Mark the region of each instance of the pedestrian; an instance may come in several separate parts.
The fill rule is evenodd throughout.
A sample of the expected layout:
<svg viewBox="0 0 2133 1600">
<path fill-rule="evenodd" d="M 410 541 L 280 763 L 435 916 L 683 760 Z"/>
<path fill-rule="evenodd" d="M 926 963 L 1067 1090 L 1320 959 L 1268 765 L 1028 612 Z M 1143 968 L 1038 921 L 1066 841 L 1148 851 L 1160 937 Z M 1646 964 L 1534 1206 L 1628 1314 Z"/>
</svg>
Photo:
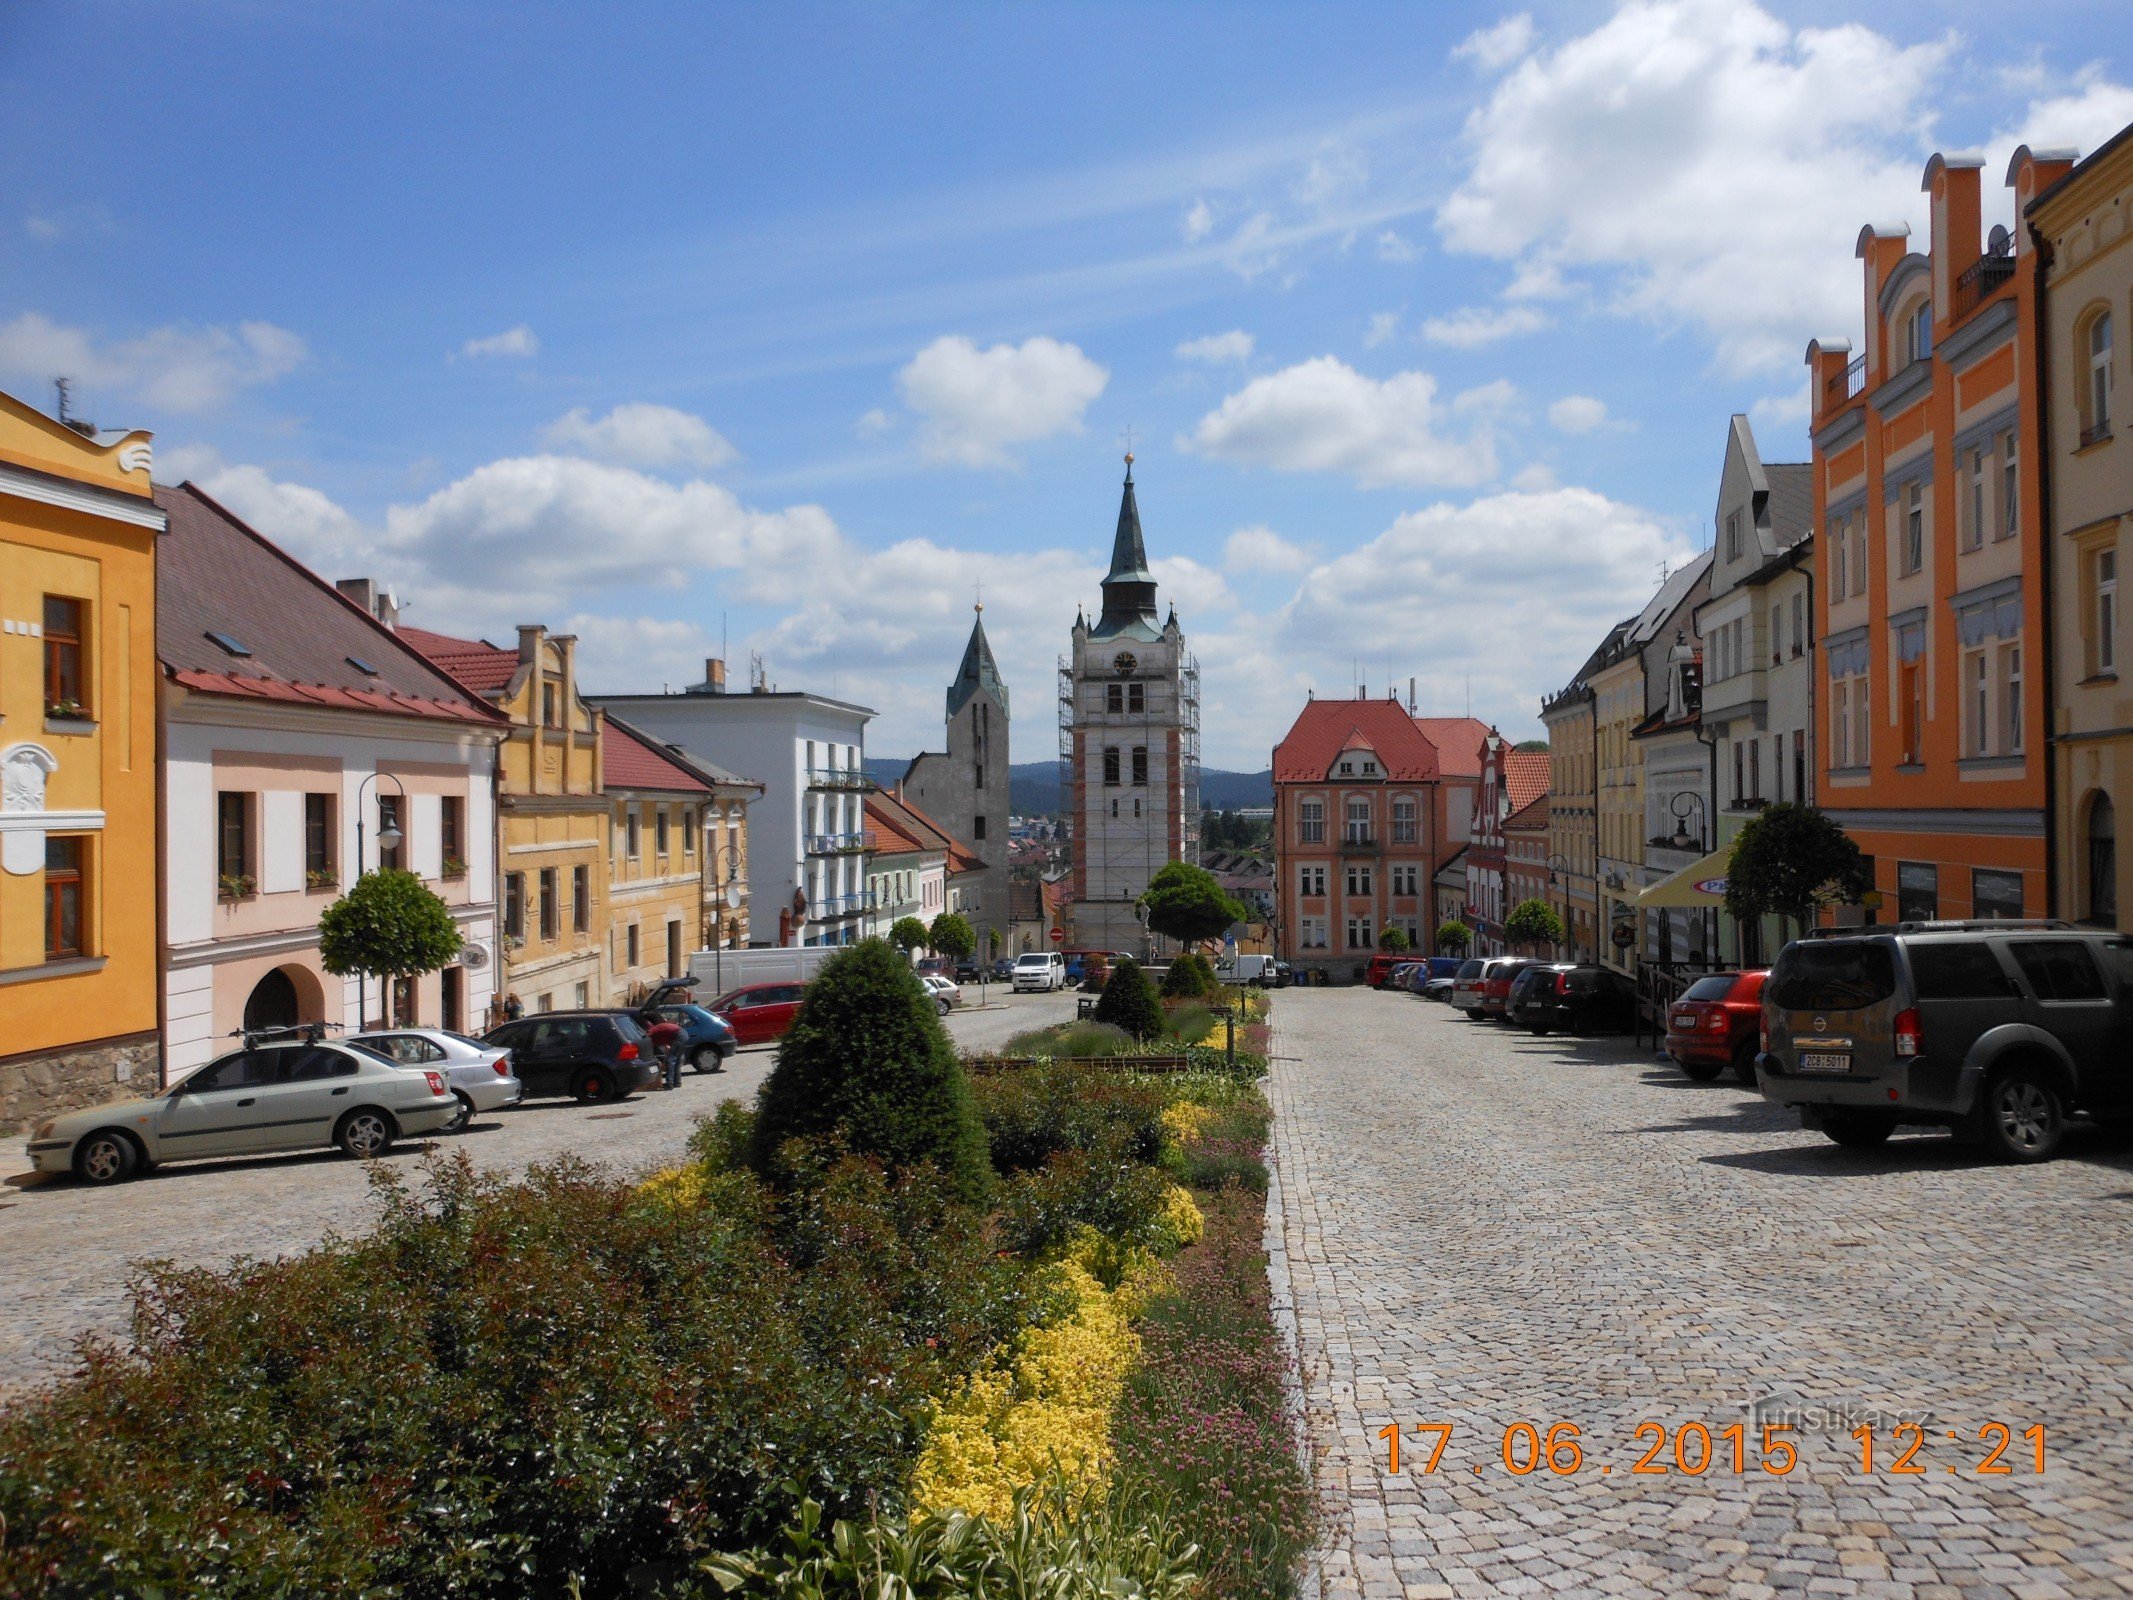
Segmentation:
<svg viewBox="0 0 2133 1600">
<path fill-rule="evenodd" d="M 661 1015 L 648 1029 L 648 1036 L 662 1063 L 664 1074 L 664 1088 L 671 1091 L 680 1088 L 682 1027 L 669 1017 Z"/>
<path fill-rule="evenodd" d="M 502 1007 L 504 1020 L 508 1022 L 520 1020 L 524 1014 L 522 1002 L 515 992 L 505 994 Z"/>
</svg>

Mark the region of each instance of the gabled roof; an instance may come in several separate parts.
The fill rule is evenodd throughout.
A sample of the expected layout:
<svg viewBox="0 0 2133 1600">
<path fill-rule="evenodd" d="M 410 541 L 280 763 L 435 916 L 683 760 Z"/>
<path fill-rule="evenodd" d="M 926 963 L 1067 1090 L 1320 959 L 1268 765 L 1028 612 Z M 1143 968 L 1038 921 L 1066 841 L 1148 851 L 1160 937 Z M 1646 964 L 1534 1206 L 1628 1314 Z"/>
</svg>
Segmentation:
<svg viewBox="0 0 2133 1600">
<path fill-rule="evenodd" d="M 1512 751 L 1505 753 L 1505 781 L 1508 801 L 1513 814 L 1548 794 L 1551 780 L 1550 757 L 1546 751 Z"/>
<path fill-rule="evenodd" d="M 157 550 L 157 654 L 168 677 L 192 692 L 486 725 L 501 723 L 496 712 L 319 577 L 190 483 L 154 488 L 154 499 L 169 521 Z"/>
<path fill-rule="evenodd" d="M 1811 463 L 1771 463 L 1764 466 L 1770 492 L 1767 507 L 1773 536 L 1780 549 L 1789 548 L 1811 533 L 1813 517 L 1813 469 Z"/>
<path fill-rule="evenodd" d="M 1324 782 L 1338 755 L 1362 741 L 1377 754 L 1388 780 L 1395 782 L 1424 781 L 1438 776 L 1444 765 L 1439 749 L 1398 701 L 1389 699 L 1309 700 L 1273 754 L 1273 782 Z"/>
<path fill-rule="evenodd" d="M 1481 747 L 1491 732 L 1489 725 L 1470 716 L 1456 717 L 1423 717 L 1414 719 L 1416 725 L 1438 750 L 1442 772 L 1447 776 L 1479 778 L 1482 764 Z"/>
<path fill-rule="evenodd" d="M 950 721 L 973 696 L 981 691 L 992 695 L 1005 714 L 1008 710 L 1008 691 L 1001 677 L 982 624 L 982 603 L 977 608 L 978 614 L 956 677 L 947 691 L 946 714 Z"/>
<path fill-rule="evenodd" d="M 1545 829 L 1549 822 L 1551 806 L 1549 794 L 1542 793 L 1515 809 L 1505 820 L 1503 827 L 1507 832 L 1513 829 Z"/>
<path fill-rule="evenodd" d="M 401 626 L 396 635 L 467 689 L 481 695 L 495 697 L 507 687 L 518 669 L 519 657 L 516 650 L 502 648 L 480 640 L 461 639 L 418 628 Z"/>
<path fill-rule="evenodd" d="M 601 744 L 603 786 L 604 790 L 654 791 L 706 795 L 713 793 L 712 786 L 675 760 L 667 750 L 648 735 L 609 715 L 602 717 Z"/>
</svg>

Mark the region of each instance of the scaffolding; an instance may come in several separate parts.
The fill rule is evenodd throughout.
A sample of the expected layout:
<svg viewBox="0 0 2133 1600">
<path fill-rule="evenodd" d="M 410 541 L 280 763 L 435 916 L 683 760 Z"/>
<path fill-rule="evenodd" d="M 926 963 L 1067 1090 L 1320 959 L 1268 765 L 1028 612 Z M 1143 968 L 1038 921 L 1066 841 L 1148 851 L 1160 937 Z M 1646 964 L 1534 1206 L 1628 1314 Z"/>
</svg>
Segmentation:
<svg viewBox="0 0 2133 1600">
<path fill-rule="evenodd" d="M 1180 704 L 1181 858 L 1196 865 L 1200 858 L 1200 790 L 1201 786 L 1200 725 L 1201 700 L 1199 666 L 1196 655 L 1185 655 L 1181 665 L 1179 686 Z"/>
<path fill-rule="evenodd" d="M 1071 870 L 1072 842 L 1075 832 L 1074 804 L 1075 712 L 1075 682 L 1073 665 L 1070 656 L 1063 654 L 1057 658 L 1057 775 L 1059 790 L 1059 829 L 1057 842 L 1067 853 Z"/>
</svg>

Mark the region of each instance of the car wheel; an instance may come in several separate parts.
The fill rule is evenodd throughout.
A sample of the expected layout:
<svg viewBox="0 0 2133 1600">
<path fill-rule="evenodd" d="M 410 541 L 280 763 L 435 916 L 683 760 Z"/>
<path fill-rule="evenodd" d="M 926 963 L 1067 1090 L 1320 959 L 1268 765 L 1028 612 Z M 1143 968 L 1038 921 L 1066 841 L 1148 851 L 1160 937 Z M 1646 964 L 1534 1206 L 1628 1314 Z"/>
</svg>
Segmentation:
<svg viewBox="0 0 2133 1600">
<path fill-rule="evenodd" d="M 1679 1063 L 1681 1069 L 1689 1079 L 1699 1082 L 1710 1082 L 1718 1078 L 1724 1070 L 1724 1066 L 1718 1063 L 1705 1061 Z"/>
<path fill-rule="evenodd" d="M 1842 1146 L 1849 1148 L 1871 1148 L 1886 1142 L 1896 1127 L 1896 1119 L 1892 1115 L 1867 1111 L 1843 1111 L 1832 1110 L 1823 1112 L 1822 1127 L 1827 1137 Z"/>
<path fill-rule="evenodd" d="M 134 1173 L 138 1164 L 138 1152 L 131 1139 L 124 1134 L 106 1130 L 93 1133 L 77 1147 L 74 1158 L 74 1173 L 85 1182 L 101 1186 L 123 1181 Z"/>
<path fill-rule="evenodd" d="M 937 1006 L 938 1014 L 944 1017 L 947 1016 L 951 1008 L 949 1002 L 944 998 L 938 998 L 936 1002 Z"/>
<path fill-rule="evenodd" d="M 720 1064 L 718 1054 L 714 1046 L 705 1045 L 698 1047 L 690 1053 L 689 1059 L 692 1070 L 700 1074 L 718 1071 Z"/>
<path fill-rule="evenodd" d="M 580 1103 L 603 1103 L 616 1098 L 615 1080 L 604 1069 L 592 1068 L 583 1070 L 573 1080 L 573 1096 Z"/>
<path fill-rule="evenodd" d="M 360 1160 L 378 1159 L 389 1151 L 397 1135 L 394 1124 L 386 1113 L 375 1108 L 361 1107 L 347 1113 L 336 1127 L 334 1138 L 337 1145 L 345 1154 Z"/>
<path fill-rule="evenodd" d="M 465 1095 L 455 1091 L 454 1095 L 457 1105 L 452 1117 L 439 1131 L 446 1135 L 456 1135 L 463 1132 L 470 1122 L 475 1110 L 472 1102 Z"/>
<path fill-rule="evenodd" d="M 1551 1029 L 1550 1025 L 1542 1023 L 1532 1023 L 1527 1025 L 1531 1033 L 1537 1037 L 1545 1037 L 1550 1033 Z"/>
<path fill-rule="evenodd" d="M 2055 1153 L 2064 1131 L 2064 1113 L 2058 1089 L 2038 1067 L 2018 1062 L 1993 1075 L 1982 1102 L 1985 1146 L 2000 1160 L 2027 1163 L 2045 1161 Z"/>
<path fill-rule="evenodd" d="M 1756 1049 L 1753 1044 L 1744 1042 L 1733 1057 L 1732 1069 L 1739 1081 L 1749 1088 L 1757 1088 Z"/>
</svg>

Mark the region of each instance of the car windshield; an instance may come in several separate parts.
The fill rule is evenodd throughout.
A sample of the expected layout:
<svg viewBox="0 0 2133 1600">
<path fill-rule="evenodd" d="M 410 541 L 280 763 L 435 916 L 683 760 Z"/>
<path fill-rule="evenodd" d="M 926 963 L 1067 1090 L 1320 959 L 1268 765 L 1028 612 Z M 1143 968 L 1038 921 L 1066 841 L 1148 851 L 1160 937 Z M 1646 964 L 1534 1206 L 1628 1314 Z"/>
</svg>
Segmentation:
<svg viewBox="0 0 2133 1600">
<path fill-rule="evenodd" d="M 1736 974 L 1719 974 L 1701 978 L 1687 988 L 1680 997 L 1684 1001 L 1715 1001 L 1724 999 L 1730 992 L 1736 980 Z"/>
<path fill-rule="evenodd" d="M 1478 959 L 1469 959 L 1458 968 L 1456 975 L 1458 979 L 1470 979 L 1479 977 L 1483 970 L 1485 963 Z"/>
<path fill-rule="evenodd" d="M 1851 1010 L 1887 1000 L 1895 991 L 1895 968 L 1888 943 L 1881 940 L 1844 940 L 1840 941 L 1802 941 L 1786 947 L 1774 969 L 1767 989 L 1774 1004 L 1785 1010 Z"/>
<path fill-rule="evenodd" d="M 350 1039 L 342 1041 L 345 1048 L 397 1068 L 403 1064 L 375 1045 L 361 1040 Z"/>
</svg>

